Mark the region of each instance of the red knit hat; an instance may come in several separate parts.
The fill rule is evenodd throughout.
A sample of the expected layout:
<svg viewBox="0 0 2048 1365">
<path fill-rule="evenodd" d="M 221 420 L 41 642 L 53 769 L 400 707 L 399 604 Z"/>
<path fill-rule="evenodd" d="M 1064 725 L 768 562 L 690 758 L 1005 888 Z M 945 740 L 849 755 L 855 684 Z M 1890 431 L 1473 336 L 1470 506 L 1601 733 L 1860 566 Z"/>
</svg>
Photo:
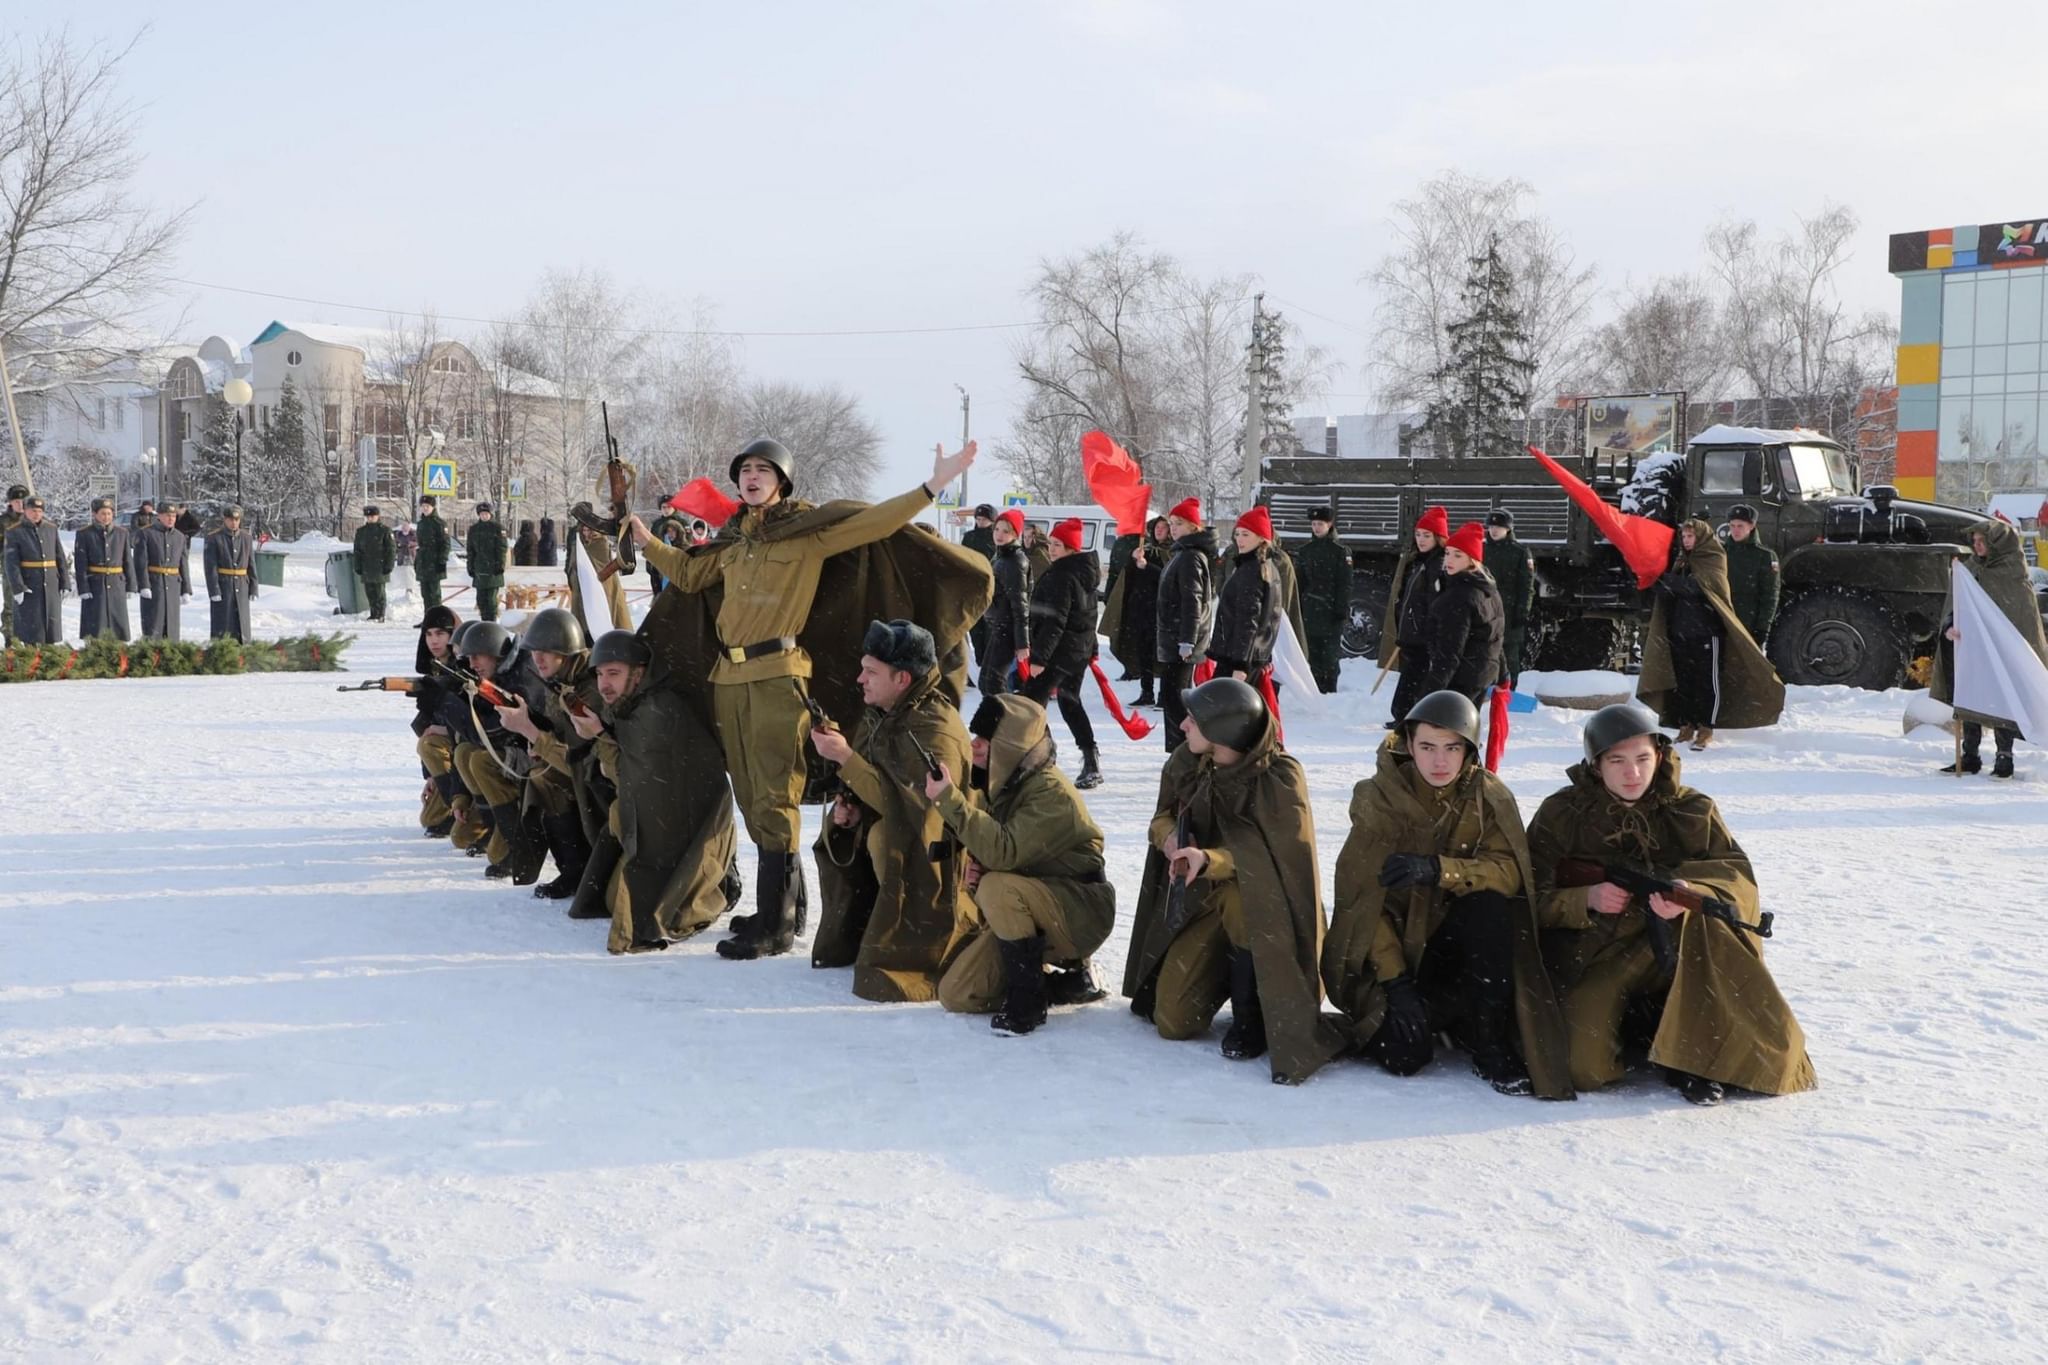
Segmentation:
<svg viewBox="0 0 2048 1365">
<path fill-rule="evenodd" d="M 1446 539 L 1450 532 L 1447 513 L 1442 506 L 1432 506 L 1427 508 L 1415 525 L 1415 529 L 1429 531 L 1440 539 Z"/>
<path fill-rule="evenodd" d="M 1481 523 L 1474 521 L 1465 523 L 1447 537 L 1446 544 L 1463 552 L 1475 562 L 1483 563 L 1486 539 L 1485 530 Z"/>
<path fill-rule="evenodd" d="M 1011 507 L 1004 510 L 995 520 L 1008 526 L 1013 534 L 1021 537 L 1025 523 L 1025 516 L 1022 510 L 1016 507 Z"/>
<path fill-rule="evenodd" d="M 1174 506 L 1169 512 L 1169 516 L 1197 525 L 1203 524 L 1202 509 L 1198 498 L 1191 497 Z"/>
<path fill-rule="evenodd" d="M 1274 538 L 1273 527 L 1267 508 L 1255 505 L 1239 517 L 1235 524 L 1236 529 L 1248 530 L 1270 543 Z"/>
<path fill-rule="evenodd" d="M 1063 544 L 1069 551 L 1078 552 L 1083 548 L 1083 523 L 1077 518 L 1070 518 L 1056 524 L 1050 533 L 1051 538 Z"/>
</svg>

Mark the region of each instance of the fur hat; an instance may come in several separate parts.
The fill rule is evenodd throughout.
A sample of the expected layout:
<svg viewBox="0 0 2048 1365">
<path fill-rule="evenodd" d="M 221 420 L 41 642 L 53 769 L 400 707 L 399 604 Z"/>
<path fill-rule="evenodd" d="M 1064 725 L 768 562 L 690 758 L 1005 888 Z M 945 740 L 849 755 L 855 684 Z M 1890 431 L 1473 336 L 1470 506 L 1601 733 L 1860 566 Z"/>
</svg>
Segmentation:
<svg viewBox="0 0 2048 1365">
<path fill-rule="evenodd" d="M 1309 515 L 1310 522 L 1320 522 L 1326 524 L 1334 525 L 1335 521 L 1334 510 L 1327 506 L 1314 508 Z"/>
<path fill-rule="evenodd" d="M 438 604 L 426 609 L 420 626 L 421 630 L 438 629 L 453 632 L 461 623 L 460 617 L 452 608 L 444 604 Z"/>
<path fill-rule="evenodd" d="M 1441 540 L 1448 538 L 1450 531 L 1447 513 L 1443 506 L 1431 506 L 1425 510 L 1415 525 L 1415 529 L 1429 531 Z"/>
<path fill-rule="evenodd" d="M 1256 505 L 1239 517 L 1234 525 L 1236 529 L 1247 530 L 1269 542 L 1275 538 L 1270 514 L 1265 507 Z"/>
<path fill-rule="evenodd" d="M 871 621 L 863 638 L 862 653 L 875 658 L 892 669 L 899 669 L 919 678 L 929 674 L 936 667 L 936 650 L 934 638 L 926 629 L 910 621 L 900 619 L 887 622 Z"/>
<path fill-rule="evenodd" d="M 1502 527 L 1512 530 L 1515 521 L 1511 512 L 1503 508 L 1498 508 L 1488 513 L 1485 524 L 1489 527 Z"/>
<path fill-rule="evenodd" d="M 1077 518 L 1070 518 L 1060 522 L 1054 526 L 1050 534 L 1052 539 L 1059 541 L 1070 551 L 1079 552 L 1083 547 L 1083 523 Z"/>
<path fill-rule="evenodd" d="M 1730 521 L 1740 520 L 1754 525 L 1757 520 L 1757 512 L 1755 507 L 1746 503 L 1738 503 L 1730 508 L 1727 515 Z"/>
<path fill-rule="evenodd" d="M 969 723 L 969 729 L 971 737 L 989 740 L 993 738 L 1006 713 L 1004 707 L 996 695 L 983 698 Z"/>
<path fill-rule="evenodd" d="M 1466 522 L 1446 538 L 1446 544 L 1461 551 L 1474 561 L 1483 563 L 1486 540 L 1485 531 L 1479 522 Z"/>
</svg>

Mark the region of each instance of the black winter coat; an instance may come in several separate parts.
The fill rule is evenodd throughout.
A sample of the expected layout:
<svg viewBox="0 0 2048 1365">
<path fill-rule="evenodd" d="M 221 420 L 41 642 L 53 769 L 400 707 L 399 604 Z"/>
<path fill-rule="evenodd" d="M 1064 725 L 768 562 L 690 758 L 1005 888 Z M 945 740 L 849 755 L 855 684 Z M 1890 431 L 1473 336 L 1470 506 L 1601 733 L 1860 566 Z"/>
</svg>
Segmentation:
<svg viewBox="0 0 2048 1365">
<path fill-rule="evenodd" d="M 1430 632 L 1428 624 L 1433 603 L 1445 578 L 1443 571 L 1443 548 L 1440 546 L 1412 562 L 1403 585 L 1395 642 L 1409 655 L 1417 647 L 1425 648 Z"/>
<path fill-rule="evenodd" d="M 987 655 L 990 660 L 1007 661 L 1020 649 L 1027 647 L 1030 637 L 1031 574 L 1028 560 L 1021 546 L 1014 541 L 1007 545 L 997 547 L 990 562 L 996 589 L 983 619 L 989 630 Z"/>
<path fill-rule="evenodd" d="M 1209 653 L 1220 671 L 1251 670 L 1269 666 L 1284 610 L 1283 593 L 1278 569 L 1268 553 L 1262 551 L 1238 558 L 1218 595 L 1214 634 Z"/>
<path fill-rule="evenodd" d="M 1078 678 L 1096 653 L 1097 589 L 1100 569 L 1095 553 L 1084 551 L 1068 554 L 1053 562 L 1032 588 L 1030 604 L 1030 652 L 1032 668 Z"/>
<path fill-rule="evenodd" d="M 1497 586 L 1483 567 L 1475 566 L 1462 573 L 1443 576 L 1428 612 L 1426 634 L 1428 680 L 1422 693 L 1449 689 L 1476 699 L 1501 678 L 1505 612 Z"/>
<path fill-rule="evenodd" d="M 1173 553 L 1162 572 L 1155 615 L 1157 659 L 1163 663 L 1179 662 L 1181 645 L 1192 644 L 1192 661 L 1201 662 L 1209 652 L 1214 628 L 1215 606 L 1212 575 L 1217 554 L 1214 530 L 1204 527 L 1174 541 Z"/>
</svg>

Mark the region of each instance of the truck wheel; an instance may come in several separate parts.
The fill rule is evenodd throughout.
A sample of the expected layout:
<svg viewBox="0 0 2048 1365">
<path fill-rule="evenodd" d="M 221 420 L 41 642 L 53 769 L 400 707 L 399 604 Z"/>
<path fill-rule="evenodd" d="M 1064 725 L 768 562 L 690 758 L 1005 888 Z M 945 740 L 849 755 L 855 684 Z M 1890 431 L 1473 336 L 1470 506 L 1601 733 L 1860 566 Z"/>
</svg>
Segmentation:
<svg viewBox="0 0 2048 1365">
<path fill-rule="evenodd" d="M 1354 570 L 1352 598 L 1348 620 L 1339 639 L 1344 657 L 1376 657 L 1392 585 L 1391 572 L 1374 569 Z"/>
<path fill-rule="evenodd" d="M 1579 618 L 1561 622 L 1543 641 L 1531 666 L 1540 671 L 1580 671 L 1612 668 L 1621 633 L 1619 622 L 1602 618 Z"/>
<path fill-rule="evenodd" d="M 1832 589 L 1802 594 L 1781 608 L 1768 641 L 1768 655 L 1784 683 L 1799 685 L 1841 685 L 1881 691 L 1898 685 L 1904 674 L 1907 640 L 1883 604 L 1860 594 Z"/>
</svg>

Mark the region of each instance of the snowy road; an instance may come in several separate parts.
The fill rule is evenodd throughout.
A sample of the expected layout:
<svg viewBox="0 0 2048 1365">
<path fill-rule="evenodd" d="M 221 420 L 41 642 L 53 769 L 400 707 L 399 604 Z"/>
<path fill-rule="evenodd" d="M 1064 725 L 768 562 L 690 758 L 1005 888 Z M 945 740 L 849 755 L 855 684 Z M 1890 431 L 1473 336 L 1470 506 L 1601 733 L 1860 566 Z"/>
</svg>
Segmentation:
<svg viewBox="0 0 2048 1365">
<path fill-rule="evenodd" d="M 1568 1105 L 1501 1098 L 1448 1062 L 1405 1082 L 1350 1061 L 1291 1091 L 1200 1043 L 1161 1043 L 1114 998 L 1017 1040 L 930 1007 L 867 1006 L 803 957 L 730 965 L 704 940 L 661 956 L 608 960 L 601 925 L 573 923 L 419 834 L 407 704 L 309 676 L 30 685 L 0 689 L 16 759 L 0 842 L 0 1350 L 11 1360 L 1049 1359 L 2039 1359 L 2047 1010 L 2039 913 L 2048 876 L 2048 759 L 2023 748 L 2021 783 L 1937 778 L 1946 740 L 1898 735 L 1902 696 L 1797 689 L 1785 725 L 1688 758 L 1687 776 L 1718 797 L 1780 917 L 1770 961 L 1809 1035 L 1820 1091 L 1696 1112 L 1648 1077 Z M 1356 671 L 1327 717 L 1290 717 L 1289 738 L 1313 778 L 1326 873 L 1385 706 Z M 1134 892 L 1160 751 L 1116 739 L 1093 804 L 1124 894 Z M 1577 750 L 1574 714 L 1521 716 L 1505 773 L 1530 814 Z M 412 633 L 359 626 L 355 672 L 409 671 Z M 317 621 L 317 589 L 271 599 L 274 624 Z M 1129 904 L 1102 970 L 1118 975 Z"/>
</svg>

